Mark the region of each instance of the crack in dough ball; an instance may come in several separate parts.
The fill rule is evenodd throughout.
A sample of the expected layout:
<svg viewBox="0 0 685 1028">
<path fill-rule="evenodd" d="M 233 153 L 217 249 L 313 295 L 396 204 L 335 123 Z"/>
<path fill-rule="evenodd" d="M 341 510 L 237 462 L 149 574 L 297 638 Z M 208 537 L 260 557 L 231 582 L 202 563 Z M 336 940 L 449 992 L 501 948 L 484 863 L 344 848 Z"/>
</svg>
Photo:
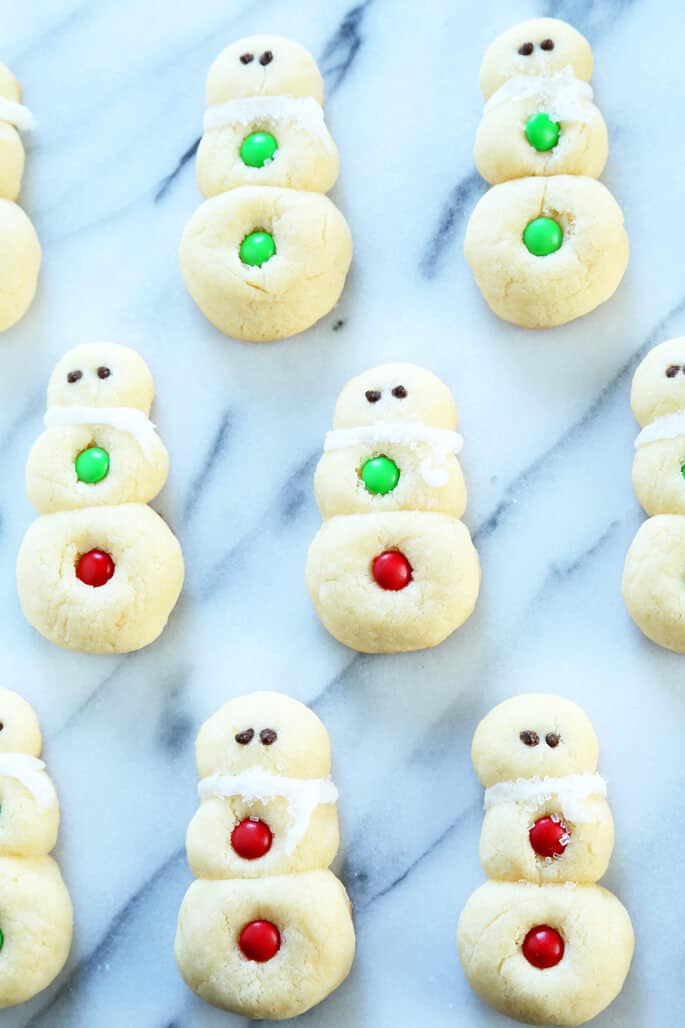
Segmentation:
<svg viewBox="0 0 685 1028">
<path fill-rule="evenodd" d="M 76 346 L 63 355 L 53 371 L 48 384 L 47 394 L 48 406 L 90 406 L 135 408 L 149 415 L 154 396 L 154 383 L 150 370 L 141 356 L 131 348 L 111 342 L 95 342 Z"/>
<path fill-rule="evenodd" d="M 624 601 L 632 618 L 643 633 L 655 643 L 674 652 L 685 653 L 685 518 L 681 515 L 660 514 L 650 518 L 641 525 L 627 553 L 622 584 Z"/>
<path fill-rule="evenodd" d="M 33 225 L 22 209 L 10 200 L 0 198 L 0 279 L 2 286 L 0 293 L 0 332 L 8 329 L 22 318 L 28 309 L 35 295 L 41 262 L 41 247 Z"/>
<path fill-rule="evenodd" d="M 206 97 L 208 105 L 220 104 L 237 98 L 256 96 L 279 96 L 312 97 L 322 106 L 324 99 L 324 88 L 322 78 L 314 58 L 303 46 L 286 38 L 272 35 L 255 35 L 238 40 L 226 47 L 211 65 L 207 80 Z"/>
<path fill-rule="evenodd" d="M 564 21 L 552 18 L 538 18 L 523 22 L 502 33 L 487 49 L 481 66 L 480 77 L 481 90 L 485 98 L 489 98 L 506 80 L 518 75 L 550 76 L 570 66 L 576 78 L 585 81 L 591 81 L 593 66 L 592 51 L 588 42 L 574 27 Z"/>
</svg>

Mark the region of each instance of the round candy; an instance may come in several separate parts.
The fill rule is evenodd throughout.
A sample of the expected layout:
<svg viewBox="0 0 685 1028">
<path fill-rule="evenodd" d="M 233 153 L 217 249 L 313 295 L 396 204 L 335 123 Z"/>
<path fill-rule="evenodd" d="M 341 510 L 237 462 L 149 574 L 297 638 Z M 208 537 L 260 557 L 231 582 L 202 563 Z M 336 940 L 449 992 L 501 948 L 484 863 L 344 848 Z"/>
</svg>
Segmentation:
<svg viewBox="0 0 685 1028">
<path fill-rule="evenodd" d="M 4 945 L 4 934 L 0 928 L 0 951 L 3 949 Z"/>
<path fill-rule="evenodd" d="M 525 129 L 525 133 L 529 143 L 535 150 L 544 152 L 553 149 L 558 143 L 560 132 L 560 123 L 553 121 L 545 112 L 538 112 L 528 119 Z"/>
<path fill-rule="evenodd" d="M 75 468 L 78 480 L 88 484 L 94 484 L 99 482 L 107 476 L 110 465 L 110 459 L 108 453 L 100 447 L 93 446 L 81 452 L 76 459 Z"/>
<path fill-rule="evenodd" d="M 561 856 L 570 840 L 567 826 L 555 815 L 538 819 L 529 831 L 530 843 L 536 854 L 544 858 L 551 858 Z"/>
<path fill-rule="evenodd" d="M 412 568 L 406 557 L 398 551 L 390 551 L 384 552 L 375 558 L 372 564 L 372 573 L 377 584 L 384 590 L 398 591 L 406 587 L 412 579 Z"/>
<path fill-rule="evenodd" d="M 380 456 L 369 459 L 365 462 L 361 470 L 361 477 L 368 492 L 375 495 L 385 495 L 395 489 L 400 477 L 400 471 L 395 462 L 386 456 Z"/>
<path fill-rule="evenodd" d="M 539 969 L 551 968 L 560 962 L 564 954 L 564 942 L 560 934 L 554 929 L 546 925 L 540 925 L 531 929 L 527 934 L 523 942 L 522 949 L 524 955 L 530 964 Z"/>
<path fill-rule="evenodd" d="M 556 251 L 561 247 L 563 239 L 563 233 L 559 224 L 551 218 L 545 217 L 538 217 L 529 222 L 523 233 L 523 241 L 530 253 L 536 256 L 546 256 Z"/>
<path fill-rule="evenodd" d="M 239 937 L 239 946 L 245 957 L 249 960 L 262 963 L 268 961 L 274 957 L 280 948 L 281 938 L 278 928 L 270 922 L 263 920 L 257 920 L 247 924 L 242 930 Z"/>
<path fill-rule="evenodd" d="M 238 824 L 233 831 L 231 837 L 232 847 L 239 857 L 248 860 L 254 860 L 263 857 L 271 848 L 273 836 L 268 826 L 258 818 L 247 818 Z"/>
<path fill-rule="evenodd" d="M 241 261 L 250 266 L 261 266 L 271 259 L 277 251 L 273 238 L 269 233 L 262 230 L 257 230 L 245 236 L 241 244 L 239 253 Z"/>
<path fill-rule="evenodd" d="M 100 549 L 94 549 L 81 556 L 76 566 L 76 575 L 84 584 L 94 587 L 104 586 L 113 576 L 115 569 L 115 565 L 110 555 Z"/>
<path fill-rule="evenodd" d="M 244 139 L 240 149 L 240 156 L 244 164 L 251 167 L 262 168 L 268 161 L 272 160 L 278 148 L 277 139 L 270 133 L 259 130 L 251 133 Z"/>
<path fill-rule="evenodd" d="M 685 461 L 681 466 L 681 473 L 685 479 Z"/>
</svg>

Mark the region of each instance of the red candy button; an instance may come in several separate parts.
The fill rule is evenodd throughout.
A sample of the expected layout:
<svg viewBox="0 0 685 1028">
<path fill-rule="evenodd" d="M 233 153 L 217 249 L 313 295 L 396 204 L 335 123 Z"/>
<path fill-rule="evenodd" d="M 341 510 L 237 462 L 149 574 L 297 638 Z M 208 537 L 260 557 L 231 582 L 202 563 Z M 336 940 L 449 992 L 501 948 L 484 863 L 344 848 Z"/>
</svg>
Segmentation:
<svg viewBox="0 0 685 1028">
<path fill-rule="evenodd" d="M 261 858 L 270 850 L 272 843 L 272 832 L 264 822 L 256 818 L 247 818 L 238 824 L 233 831 L 231 837 L 232 847 L 239 857 L 248 860 L 253 860 Z"/>
<path fill-rule="evenodd" d="M 409 562 L 403 554 L 397 551 L 386 551 L 374 559 L 372 566 L 373 577 L 378 585 L 385 590 L 398 591 L 406 587 L 412 579 L 412 568 Z"/>
<path fill-rule="evenodd" d="M 280 948 L 281 938 L 279 930 L 270 921 L 258 920 L 249 923 L 243 928 L 239 937 L 239 946 L 245 957 L 249 960 L 262 963 L 268 961 L 274 957 Z"/>
<path fill-rule="evenodd" d="M 551 968 L 560 962 L 564 954 L 564 942 L 560 934 L 554 929 L 544 924 L 531 929 L 525 937 L 522 948 L 525 957 L 531 965 L 539 969 Z"/>
<path fill-rule="evenodd" d="M 544 858 L 551 858 L 561 856 L 570 840 L 567 826 L 556 816 L 546 816 L 536 821 L 529 831 L 530 843 L 536 854 Z"/>
<path fill-rule="evenodd" d="M 94 549 L 82 555 L 76 566 L 76 575 L 84 584 L 94 587 L 104 586 L 113 576 L 115 569 L 115 565 L 110 555 L 100 549 Z"/>
</svg>

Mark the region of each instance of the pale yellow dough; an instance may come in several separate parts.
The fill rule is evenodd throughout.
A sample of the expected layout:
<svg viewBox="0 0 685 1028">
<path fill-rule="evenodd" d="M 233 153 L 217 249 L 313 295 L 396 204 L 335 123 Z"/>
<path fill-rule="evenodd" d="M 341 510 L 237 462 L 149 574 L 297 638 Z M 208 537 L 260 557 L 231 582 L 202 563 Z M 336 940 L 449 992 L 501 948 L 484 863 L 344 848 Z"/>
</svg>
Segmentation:
<svg viewBox="0 0 685 1028">
<path fill-rule="evenodd" d="M 680 433 L 664 438 L 659 438 L 635 449 L 632 473 L 633 486 L 638 500 L 648 515 L 663 514 L 685 514 L 685 478 L 681 472 L 685 461 L 685 413 Z M 679 337 L 664 342 L 652 348 L 637 368 L 632 382 L 631 401 L 633 412 L 641 428 L 649 425 L 657 419 L 685 412 L 685 338 Z"/>
<path fill-rule="evenodd" d="M 0 332 L 8 329 L 24 316 L 34 298 L 41 261 L 41 248 L 33 225 L 22 209 L 9 199 L 0 199 L 0 281 L 2 285 L 0 292 Z"/>
<path fill-rule="evenodd" d="M 480 86 L 486 100 L 506 81 L 517 75 L 539 75 L 550 76 L 570 66 L 576 78 L 589 83 L 592 75 L 593 57 L 589 43 L 573 26 L 561 20 L 552 18 L 536 18 L 517 24 L 497 37 L 488 48 L 484 56 L 480 72 Z M 533 51 L 527 55 L 519 54 L 519 48 L 526 43 L 533 43 Z M 542 49 L 540 43 L 549 39 L 555 44 L 551 50 Z"/>
<path fill-rule="evenodd" d="M 190 294 L 209 321 L 226 334 L 239 339 L 262 341 L 284 338 L 305 330 L 329 312 L 340 297 L 352 256 L 351 235 L 344 217 L 326 197 L 316 193 L 270 187 L 246 186 L 207 200 L 195 213 L 186 227 L 180 247 L 181 270 Z M 274 237 L 276 254 L 260 267 L 243 264 L 238 253 L 244 236 L 256 230 L 265 230 Z"/>
<path fill-rule="evenodd" d="M 610 298 L 620 283 L 628 263 L 629 245 L 621 210 L 610 192 L 601 183 L 585 176 L 559 175 L 548 178 L 523 178 L 495 186 L 483 196 L 472 213 L 466 232 L 464 250 L 479 288 L 493 311 L 504 320 L 529 328 L 553 327 L 582 316 Z M 561 226 L 564 236 L 561 248 L 541 258 L 529 252 L 523 241 L 523 232 L 530 221 L 541 216 L 553 218 Z"/>
<path fill-rule="evenodd" d="M 15 201 L 20 194 L 25 162 L 25 153 L 21 137 L 15 126 L 8 122 L 0 119 L 0 197 Z M 0 63 L 0 97 L 16 103 L 21 103 L 21 88 L 18 81 L 11 71 L 4 64 Z"/>
<path fill-rule="evenodd" d="M 644 634 L 658 645 L 679 653 L 685 653 L 685 516 L 663 514 L 649 518 L 639 529 L 627 553 L 622 581 L 623 597 L 633 619 Z"/>
<path fill-rule="evenodd" d="M 212 64 L 208 74 L 206 93 L 208 105 L 214 105 L 238 98 L 257 96 L 279 96 L 312 97 L 322 106 L 324 101 L 324 89 L 323 80 L 313 57 L 301 44 L 283 37 L 269 34 L 256 34 L 233 42 L 222 51 Z M 266 64 L 262 64 L 259 57 L 268 52 L 273 58 Z M 252 55 L 252 60 L 246 63 L 240 57 Z"/>
</svg>

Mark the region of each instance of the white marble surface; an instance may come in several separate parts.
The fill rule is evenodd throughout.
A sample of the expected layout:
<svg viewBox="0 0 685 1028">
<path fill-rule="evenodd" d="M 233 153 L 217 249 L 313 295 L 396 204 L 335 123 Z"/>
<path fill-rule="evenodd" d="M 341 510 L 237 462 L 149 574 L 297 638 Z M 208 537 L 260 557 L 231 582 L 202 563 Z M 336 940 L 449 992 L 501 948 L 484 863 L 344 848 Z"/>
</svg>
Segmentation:
<svg viewBox="0 0 685 1028">
<path fill-rule="evenodd" d="M 621 998 L 595 1022 L 599 1028 L 651 1028 L 680 1021 L 683 945 L 681 895 L 684 658 L 661 651 L 642 639 L 623 607 L 619 587 L 624 553 L 642 517 L 629 484 L 634 425 L 627 401 L 631 371 L 648 345 L 685 331 L 682 93 L 682 6 L 675 0 L 538 3 L 371 0 L 350 8 L 349 1 L 127 0 L 2 2 L 2 57 L 20 77 L 39 124 L 29 156 L 24 202 L 45 244 L 39 299 L 24 321 L 0 340 L 0 576 L 2 680 L 35 702 L 46 730 L 46 756 L 62 797 L 64 818 L 58 854 L 77 905 L 76 941 L 68 968 L 50 990 L 23 1008 L 0 1013 L 2 1028 L 208 1028 L 245 1022 L 206 1007 L 184 987 L 171 954 L 177 909 L 190 877 L 183 854 L 184 830 L 195 807 L 194 732 L 226 697 L 259 687 L 280 688 L 312 704 L 332 731 L 343 826 L 342 872 L 354 901 L 360 950 L 351 978 L 331 999 L 301 1020 L 317 1028 L 408 1026 L 490 1028 L 507 1023 L 472 996 L 455 957 L 454 931 L 459 909 L 482 877 L 477 855 L 482 795 L 470 766 L 469 744 L 476 721 L 499 699 L 526 689 L 558 690 L 585 705 L 598 729 L 617 827 L 617 845 L 606 882 L 629 906 L 638 935 L 635 962 Z M 182 227 L 199 202 L 191 161 L 179 165 L 200 131 L 205 70 L 226 41 L 265 28 L 300 39 L 321 59 L 329 94 L 327 120 L 342 153 L 342 175 L 333 195 L 350 220 L 357 248 L 353 270 L 338 310 L 302 338 L 260 347 L 225 340 L 203 320 L 184 291 L 175 256 Z M 339 388 L 349 376 L 374 363 L 397 358 L 423 362 L 448 380 L 460 405 L 470 497 L 468 517 L 483 559 L 483 588 L 476 614 L 459 633 L 433 652 L 371 659 L 349 653 L 326 635 L 309 607 L 302 572 L 306 548 L 319 523 L 310 480 Z M 156 505 L 180 534 L 187 561 L 187 586 L 169 627 L 157 645 L 124 659 L 80 656 L 53 648 L 24 624 L 14 590 L 14 554 L 33 515 L 23 491 L 23 463 L 41 425 L 46 377 L 67 346 L 102 336 L 138 347 L 153 367 L 159 393 L 154 415 L 172 456 L 170 482 Z M 465 220 L 482 190 L 470 154 L 481 107 L 477 72 L 484 48 L 499 30 L 536 12 L 566 16 L 590 37 L 596 56 L 595 92 L 610 129 L 611 156 L 604 180 L 624 207 L 633 247 L 631 266 L 616 298 L 597 312 L 562 329 L 534 335 L 500 323 L 484 307 L 461 253 Z"/>
</svg>

